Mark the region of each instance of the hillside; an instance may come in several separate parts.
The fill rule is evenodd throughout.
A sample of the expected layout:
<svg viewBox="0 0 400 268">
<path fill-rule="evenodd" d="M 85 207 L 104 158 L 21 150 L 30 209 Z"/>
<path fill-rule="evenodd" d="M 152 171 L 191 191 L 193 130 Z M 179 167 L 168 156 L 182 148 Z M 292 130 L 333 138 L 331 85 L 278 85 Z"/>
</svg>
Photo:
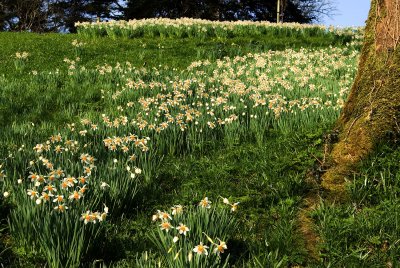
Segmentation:
<svg viewBox="0 0 400 268">
<path fill-rule="evenodd" d="M 398 152 L 387 145 L 363 164 L 349 186 L 349 199 L 338 205 L 323 201 L 324 194 L 319 185 L 325 162 L 324 152 L 336 136 L 331 130 L 347 96 L 356 72 L 361 39 L 359 30 L 337 31 L 289 24 L 278 29 L 271 25 L 216 25 L 198 22 L 175 25 L 164 22 L 97 26 L 80 29 L 79 34 L 0 33 L 0 163 L 1 215 L 0 264 L 12 267 L 71 267 L 96 265 L 102 267 L 273 267 L 384 267 L 399 261 L 398 230 Z"/>
</svg>

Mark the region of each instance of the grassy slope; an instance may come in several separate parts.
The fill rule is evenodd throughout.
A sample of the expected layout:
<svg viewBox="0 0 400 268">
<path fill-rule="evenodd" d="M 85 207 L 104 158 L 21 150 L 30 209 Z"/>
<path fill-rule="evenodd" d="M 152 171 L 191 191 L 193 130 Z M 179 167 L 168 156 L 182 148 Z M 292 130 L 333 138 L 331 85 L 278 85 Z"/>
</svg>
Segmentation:
<svg viewBox="0 0 400 268">
<path fill-rule="evenodd" d="M 75 54 L 71 47 L 71 43 L 75 38 L 87 43 L 90 48 L 83 58 L 82 64 L 86 66 L 93 66 L 104 63 L 114 64 L 118 62 L 130 61 L 136 66 L 141 66 L 145 62 L 150 66 L 166 65 L 178 68 L 185 67 L 195 60 L 210 58 L 210 60 L 234 55 L 243 55 L 249 52 L 255 52 L 264 51 L 269 49 L 278 50 L 289 48 L 312 47 L 324 47 L 330 45 L 343 45 L 339 42 L 321 37 L 306 38 L 298 38 L 282 37 L 274 38 L 268 37 L 263 39 L 257 38 L 250 38 L 212 39 L 204 41 L 189 38 L 181 39 L 140 38 L 136 39 L 122 39 L 114 40 L 108 37 L 93 39 L 89 39 L 73 34 L 64 35 L 60 34 L 6 33 L 0 33 L 0 73 L 10 77 L 19 75 L 13 68 L 14 54 L 18 51 L 24 51 L 33 52 L 30 58 L 30 64 L 33 70 L 54 70 L 59 67 L 65 57 L 74 58 Z"/>
<path fill-rule="evenodd" d="M 233 252 L 241 250 L 243 258 L 234 260 L 238 266 L 249 263 L 245 256 L 259 256 L 263 263 L 269 264 L 282 260 L 287 264 L 310 264 L 297 229 L 296 214 L 308 189 L 304 181 L 306 174 L 315 162 L 314 156 L 321 157 L 320 147 L 322 132 L 330 126 L 321 126 L 310 133 L 302 133 L 288 137 L 272 134 L 269 141 L 261 147 L 253 144 L 242 144 L 228 148 L 213 148 L 204 154 L 195 153 L 185 156 L 171 156 L 166 158 L 155 183 L 148 191 L 154 194 L 139 197 L 142 201 L 136 216 L 121 220 L 120 224 L 111 227 L 105 243 L 97 255 L 107 260 L 129 265 L 135 253 L 152 247 L 145 237 L 150 215 L 156 209 L 178 203 L 189 203 L 206 195 L 214 199 L 221 195 L 241 202 L 239 214 L 243 224 L 232 243 Z M 344 266 L 359 267 L 371 263 L 381 266 L 386 262 L 399 260 L 398 251 L 398 200 L 397 151 L 389 148 L 385 157 L 378 155 L 365 164 L 350 190 L 352 198 L 347 203 L 336 206 L 324 205 L 313 214 L 323 241 L 322 248 L 324 259 L 323 267 L 329 263 Z M 129 61 L 139 67 L 146 62 L 149 66 L 166 65 L 178 68 L 186 67 L 190 62 L 207 57 L 213 59 L 269 49 L 282 49 L 287 47 L 328 45 L 332 41 L 323 39 L 307 40 L 267 40 L 233 39 L 227 41 L 211 40 L 204 42 L 188 39 L 184 40 L 156 39 L 114 40 L 107 38 L 82 40 L 92 47 L 84 51 L 83 66 Z M 74 94 L 59 94 L 48 100 L 38 97 L 38 93 L 27 94 L 13 105 L 1 103 L 1 113 L 4 117 L 1 133 L 10 132 L 9 126 L 33 122 L 44 127 L 38 129 L 36 139 L 41 140 L 40 131 L 45 136 L 56 127 L 78 115 L 81 106 L 95 107 L 99 100 L 90 94 L 83 98 L 84 87 Z M 75 53 L 69 44 L 79 36 L 51 34 L 47 35 L 0 33 L 0 72 L 8 79 L 19 77 L 23 80 L 23 76 L 14 69 L 12 55 L 17 51 L 27 51 L 32 54 L 29 65 L 31 69 L 51 71 L 61 65 L 64 57 L 75 58 Z M 34 103 L 53 102 L 59 99 L 73 109 L 72 113 L 64 113 L 64 105 L 57 105 L 49 111 L 37 110 L 32 111 L 32 106 L 19 110 L 20 105 L 30 101 Z M 40 265 L 40 259 L 14 256 L 13 262 L 15 266 Z M 3 100 L 15 100 L 11 91 L 3 93 Z M 2 148 L 6 149 L 12 141 L 1 140 Z M 0 263 L 9 261 L 5 254 L 0 254 Z M 265 252 L 273 252 L 272 256 L 266 256 Z M 15 137 L 24 133 L 14 133 Z M 0 243 L 0 253 L 4 249 Z M 388 221 L 382 222 L 382 217 Z"/>
<path fill-rule="evenodd" d="M 243 260 L 235 260 L 239 266 L 251 252 L 258 252 L 262 256 L 266 240 L 279 253 L 275 260 L 299 263 L 306 261 L 301 239 L 297 233 L 295 215 L 306 187 L 303 182 L 305 170 L 314 161 L 308 157 L 308 143 L 313 141 L 303 137 L 281 139 L 278 135 L 272 135 L 270 141 L 263 147 L 258 147 L 252 144 L 244 144 L 229 148 L 214 148 L 205 155 L 197 153 L 183 157 L 172 156 L 166 158 L 156 183 L 142 196 L 138 197 L 142 205 L 138 211 L 139 215 L 125 219 L 111 228 L 101 249 L 92 255 L 131 266 L 131 260 L 137 252 L 147 250 L 152 247 L 146 237 L 149 217 L 156 209 L 167 208 L 176 203 L 190 203 L 206 195 L 215 200 L 221 195 L 229 197 L 242 203 L 243 211 L 239 214 L 244 224 L 231 247 L 243 253 Z M 61 66 L 65 57 L 74 59 L 75 53 L 71 46 L 71 41 L 77 38 L 90 45 L 82 56 L 82 66 L 94 66 L 99 64 L 129 61 L 136 66 L 142 66 L 145 61 L 148 66 L 168 65 L 177 68 L 185 68 L 190 62 L 208 57 L 211 61 L 226 56 L 232 56 L 272 49 L 307 46 L 319 47 L 327 45 L 331 41 L 323 39 L 305 40 L 284 39 L 266 40 L 240 39 L 199 41 L 191 39 L 177 40 L 145 39 L 116 41 L 109 38 L 93 39 L 83 39 L 76 35 L 61 35 L 55 34 L 41 35 L 25 33 L 21 34 L 1 33 L 0 40 L 2 48 L 0 57 L 1 71 L 9 81 L 21 79 L 2 92 L 3 100 L 10 100 L 1 103 L 2 113 L 2 131 L 5 137 L 13 137 L 9 140 L 2 140 L 3 155 L 12 147 L 15 141 L 24 139 L 26 144 L 33 144 L 41 140 L 67 121 L 73 121 L 82 109 L 93 108 L 101 112 L 101 102 L 97 96 L 85 91 L 87 87 L 83 83 L 76 92 L 59 91 L 55 95 L 53 89 L 39 87 L 29 91 L 24 89 L 24 74 L 16 71 L 13 65 L 13 54 L 17 51 L 27 51 L 31 53 L 29 60 L 29 70 L 47 71 L 53 71 Z M 40 265 L 42 261 L 39 256 L 29 256 L 17 249 L 12 249 L 17 254 L 12 258 L 2 257 L 5 262 L 11 261 L 15 266 Z M 19 127 L 31 122 L 35 123 L 35 135 L 28 135 L 29 142 L 25 133 L 16 131 Z M 282 149 L 278 155 L 275 150 L 277 145 Z M 247 232 L 248 228 L 254 229 L 252 233 Z M 154 193 L 149 199 L 148 192 Z"/>
</svg>

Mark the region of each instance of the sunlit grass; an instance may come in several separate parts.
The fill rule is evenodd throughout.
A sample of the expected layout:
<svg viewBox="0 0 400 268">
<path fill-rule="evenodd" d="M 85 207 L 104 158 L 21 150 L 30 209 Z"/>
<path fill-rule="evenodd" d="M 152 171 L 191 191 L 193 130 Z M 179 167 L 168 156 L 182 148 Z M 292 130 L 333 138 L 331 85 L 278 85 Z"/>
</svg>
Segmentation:
<svg viewBox="0 0 400 268">
<path fill-rule="evenodd" d="M 310 264 L 297 224 L 297 214 L 302 205 L 302 199 L 309 189 L 304 179 L 318 158 L 322 157 L 323 133 L 332 126 L 339 114 L 355 76 L 359 51 L 357 44 L 312 33 L 304 41 L 282 34 L 283 38 L 252 40 L 244 35 L 236 36 L 217 29 L 213 40 L 202 41 L 197 36 L 178 39 L 173 35 L 159 36 L 116 41 L 105 37 L 87 38 L 80 35 L 51 35 L 40 37 L 30 34 L 22 34 L 5 46 L 2 70 L 8 70 L 0 77 L 1 139 L 0 175 L 1 203 L 8 221 L 3 232 L 11 236 L 2 240 L 13 254 L 6 258 L 0 254 L 0 260 L 56 267 L 86 265 L 93 262 L 122 267 L 143 266 L 196 267 L 227 266 L 260 267 Z M 383 225 L 370 221 L 361 212 L 356 227 L 344 224 L 353 215 L 346 203 L 343 207 L 323 205 L 313 215 L 322 237 L 324 264 L 344 264 L 348 259 L 358 264 L 372 256 L 374 261 L 396 258 L 396 233 L 390 224 L 397 224 L 396 212 Z M 358 179 L 350 191 L 356 203 L 373 207 L 371 214 L 379 218 L 374 206 L 384 206 L 379 198 L 388 193 L 394 173 L 383 173 L 362 183 Z M 364 240 L 345 241 L 349 235 L 337 236 L 336 232 L 358 232 L 374 245 L 372 253 L 358 248 Z M 53 42 L 59 48 L 48 47 L 49 60 L 45 61 L 42 42 Z M 172 217 L 174 204 L 182 204 L 185 213 L 180 216 Z M 349 244 L 354 243 L 355 251 L 339 258 Z M 372 254 L 386 245 L 386 239 L 391 246 L 381 254 Z M 395 202 L 382 212 L 388 215 L 395 210 Z M 169 213 L 172 218 L 159 219 L 161 211 Z M 121 248 L 119 254 L 110 253 L 116 245 Z M 387 230 L 388 235 L 374 235 L 379 230 Z M 365 185 L 376 185 L 377 193 Z M 155 223 L 150 216 L 158 210 Z M 212 202 L 210 209 L 204 200 Z M 363 226 L 370 231 L 362 233 Z M 201 199 L 204 207 L 198 206 Z"/>
</svg>

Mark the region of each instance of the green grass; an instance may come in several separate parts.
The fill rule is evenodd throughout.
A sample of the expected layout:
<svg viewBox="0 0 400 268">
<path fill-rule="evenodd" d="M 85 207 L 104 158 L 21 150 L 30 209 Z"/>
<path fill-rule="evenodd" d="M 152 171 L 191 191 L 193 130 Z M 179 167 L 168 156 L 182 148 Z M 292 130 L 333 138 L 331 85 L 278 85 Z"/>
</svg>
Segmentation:
<svg viewBox="0 0 400 268">
<path fill-rule="evenodd" d="M 318 230 L 323 239 L 322 250 L 325 264 L 336 266 L 359 267 L 363 266 L 374 267 L 387 267 L 390 263 L 394 265 L 400 262 L 399 227 L 400 222 L 399 197 L 399 164 L 398 157 L 400 152 L 397 144 L 382 144 L 381 149 L 361 164 L 358 171 L 354 176 L 354 181 L 349 187 L 350 200 L 340 205 L 334 205 L 323 204 L 314 214 Z"/>
<path fill-rule="evenodd" d="M 225 39 L 200 40 L 195 38 L 138 38 L 134 39 L 88 38 L 78 35 L 15 33 L 0 33 L 0 132 L 0 171 L 8 175 L 0 185 L 1 192 L 10 191 L 10 198 L 0 197 L 0 263 L 12 267 L 73 266 L 108 265 L 112 267 L 153 267 L 159 262 L 170 267 L 174 257 L 157 239 L 167 239 L 150 217 L 158 210 L 170 211 L 171 206 L 181 204 L 191 211 L 182 220 L 217 229 L 215 216 L 199 218 L 195 207 L 206 196 L 216 205 L 223 207 L 221 196 L 228 198 L 231 203 L 239 202 L 237 212 L 227 214 L 237 222 L 237 227 L 214 233 L 221 239 L 227 239 L 228 249 L 221 262 L 228 260 L 231 267 L 288 267 L 296 265 L 315 267 L 359 267 L 371 265 L 382 267 L 390 261 L 394 264 L 399 261 L 398 241 L 398 150 L 388 147 L 364 163 L 349 190 L 352 199 L 341 205 L 323 203 L 312 215 L 321 238 L 321 263 L 311 260 L 306 251 L 297 216 L 311 187 L 305 179 L 318 166 L 316 160 L 323 157 L 324 132 L 329 131 L 338 116 L 341 101 L 345 98 L 356 71 L 357 47 L 344 48 L 342 41 L 319 36 L 302 39 L 285 36 L 258 38 L 248 36 Z M 86 165 L 78 159 L 84 152 L 96 157 L 88 193 L 80 203 L 69 202 L 68 218 L 54 212 L 50 202 L 38 207 L 25 193 L 34 186 L 28 178 L 30 172 L 47 175 L 49 171 L 40 155 L 73 176 L 81 175 Z M 159 133 L 148 127 L 140 128 L 141 120 L 157 124 L 169 117 L 159 110 L 163 97 L 179 103 L 169 106 L 169 114 L 178 120 L 191 107 L 201 114 L 195 122 L 175 123 Z M 129 154 L 123 154 L 120 147 L 115 153 L 105 148 L 103 139 L 130 134 L 149 138 L 147 152 L 142 151 L 142 145 L 129 147 Z M 36 154 L 31 148 L 58 133 L 79 143 L 76 148 L 59 143 L 50 143 L 52 150 Z M 77 218 L 87 210 L 103 212 L 104 204 L 109 207 L 110 212 L 105 222 L 85 225 Z M 212 245 L 193 223 L 189 223 L 196 232 L 190 245 L 182 251 L 186 254 L 201 241 Z M 102 113 L 112 122 L 121 116 L 128 116 L 130 124 L 113 127 L 107 126 Z M 75 66 L 78 70 L 69 75 L 65 57 L 73 61 L 78 55 L 81 59 Z M 29 57 L 15 66 L 15 52 L 29 51 Z M 219 124 L 218 118 L 229 119 L 233 112 L 238 116 L 235 122 Z M 79 121 L 84 118 L 99 126 L 96 131 Z M 86 44 L 77 50 L 70 44 L 76 39 Z M 61 154 L 54 153 L 56 144 L 69 149 Z M 111 186 L 102 190 L 100 186 L 103 181 Z M 258 79 L 264 72 L 270 80 Z M 132 179 L 135 167 L 142 169 Z M 128 158 L 133 152 L 138 157 L 134 160 Z M 207 265 L 200 258 L 196 265 Z M 223 107 L 225 101 L 235 108 Z M 180 261 L 185 261 L 186 256 L 178 255 Z M 19 178 L 25 179 L 21 185 L 16 182 Z M 107 72 L 103 75 L 98 71 L 99 67 Z M 277 52 L 256 55 L 269 50 Z M 242 85 L 249 91 L 241 92 Z M 114 66 L 108 74 L 108 66 Z M 87 130 L 85 136 L 78 133 Z"/>
<path fill-rule="evenodd" d="M 61 66 L 65 57 L 72 59 L 77 56 L 75 51 L 71 46 L 72 41 L 77 39 L 87 44 L 82 59 L 82 65 L 91 66 L 106 63 L 113 65 L 118 62 L 123 63 L 128 60 L 136 66 L 142 66 L 145 62 L 147 66 L 156 67 L 164 65 L 181 69 L 187 67 L 192 61 L 209 59 L 213 60 L 227 56 L 245 55 L 249 52 L 253 53 L 270 50 L 283 50 L 287 48 L 293 48 L 310 47 L 317 48 L 329 46 L 343 46 L 346 41 L 320 37 L 300 38 L 276 36 L 268 37 L 240 37 L 224 40 L 212 38 L 203 41 L 196 38 L 176 39 L 145 38 L 129 39 L 94 38 L 90 38 L 75 34 L 59 34 L 11 33 L 1 32 L 0 37 L 0 44 L 2 48 L 0 54 L 0 73 L 8 77 L 21 77 L 14 67 L 14 54 L 19 51 L 26 51 L 31 53 L 29 60 L 29 67 L 24 71 L 53 71 Z"/>
</svg>

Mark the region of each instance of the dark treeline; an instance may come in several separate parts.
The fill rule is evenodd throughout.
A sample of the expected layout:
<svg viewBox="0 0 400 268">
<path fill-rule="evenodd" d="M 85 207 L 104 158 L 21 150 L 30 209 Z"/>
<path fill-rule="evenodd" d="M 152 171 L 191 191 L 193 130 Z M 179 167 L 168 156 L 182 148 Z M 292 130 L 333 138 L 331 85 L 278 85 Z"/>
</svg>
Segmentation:
<svg viewBox="0 0 400 268">
<path fill-rule="evenodd" d="M 159 17 L 177 18 L 184 17 L 197 18 L 213 20 L 265 20 L 275 22 L 277 17 L 277 0 L 124 0 L 0 0 L 0 30 L 13 31 L 32 31 L 37 32 L 60 31 L 75 32 L 74 23 L 78 21 L 113 20 L 122 19 L 126 20 Z M 293 22 L 308 23 L 316 21 L 323 15 L 328 15 L 334 10 L 331 0 L 280 0 L 280 20 L 286 22 Z"/>
</svg>

